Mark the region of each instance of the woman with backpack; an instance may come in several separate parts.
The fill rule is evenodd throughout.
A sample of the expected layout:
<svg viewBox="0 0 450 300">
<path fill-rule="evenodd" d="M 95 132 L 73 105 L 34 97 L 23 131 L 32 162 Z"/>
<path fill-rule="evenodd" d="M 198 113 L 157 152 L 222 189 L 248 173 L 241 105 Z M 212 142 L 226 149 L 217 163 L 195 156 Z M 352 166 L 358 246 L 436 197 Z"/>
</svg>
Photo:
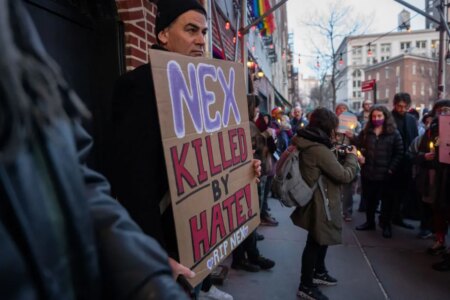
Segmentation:
<svg viewBox="0 0 450 300">
<path fill-rule="evenodd" d="M 312 112 L 309 125 L 300 129 L 292 140 L 292 142 L 300 152 L 299 161 L 300 170 L 303 178 L 309 186 L 313 186 L 318 181 L 318 186 L 314 191 L 312 200 L 303 207 L 297 207 L 292 214 L 291 218 L 294 224 L 308 231 L 307 241 L 302 256 L 301 279 L 298 292 L 298 296 L 305 299 L 329 299 L 317 289 L 317 284 L 328 285 L 337 285 L 337 280 L 328 274 L 325 264 L 325 259 L 328 246 L 342 243 L 341 236 L 342 226 L 340 192 L 340 185 L 353 181 L 359 167 L 355 148 L 345 150 L 346 155 L 342 164 L 338 162 L 337 158 L 333 151 L 332 139 L 339 124 L 337 116 L 330 110 L 326 108 L 317 108 Z"/>
</svg>

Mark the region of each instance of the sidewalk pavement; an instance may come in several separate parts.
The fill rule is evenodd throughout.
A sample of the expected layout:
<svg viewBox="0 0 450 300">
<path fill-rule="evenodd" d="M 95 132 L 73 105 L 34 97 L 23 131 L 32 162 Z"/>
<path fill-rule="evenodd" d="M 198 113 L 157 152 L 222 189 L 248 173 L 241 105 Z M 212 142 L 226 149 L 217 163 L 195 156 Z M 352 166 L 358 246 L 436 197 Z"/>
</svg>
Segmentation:
<svg viewBox="0 0 450 300">
<path fill-rule="evenodd" d="M 353 221 L 348 223 L 343 223 L 343 244 L 329 247 L 326 262 L 330 274 L 338 279 L 338 285 L 333 287 L 320 287 L 321 291 L 333 300 L 382 300 L 386 299 L 399 300 L 446 300 L 450 299 L 450 272 L 438 272 L 431 269 L 431 264 L 440 261 L 441 257 L 433 257 L 426 254 L 425 250 L 434 242 L 430 239 L 422 241 L 416 237 L 418 229 L 410 230 L 393 226 L 393 239 L 384 239 L 379 228 L 374 232 L 361 232 L 354 230 L 355 226 L 365 222 L 365 213 L 354 212 Z M 307 232 L 293 225 L 289 217 L 292 209 L 283 207 L 274 199 L 270 199 L 269 203 L 272 215 L 280 222 L 278 227 L 259 227 L 257 231 L 266 237 L 263 241 L 258 242 L 258 247 L 262 255 L 276 261 L 276 266 L 271 270 L 252 273 L 230 269 L 228 276 L 223 285 L 218 287 L 233 295 L 235 300 L 248 299 L 272 300 L 279 299 L 287 300 L 297 299 L 296 294 L 300 279 L 301 256 L 306 240 Z M 232 258 L 228 258 L 224 263 L 229 266 Z M 417 228 L 419 223 L 407 220 Z M 355 196 L 355 203 L 359 200 Z"/>
</svg>

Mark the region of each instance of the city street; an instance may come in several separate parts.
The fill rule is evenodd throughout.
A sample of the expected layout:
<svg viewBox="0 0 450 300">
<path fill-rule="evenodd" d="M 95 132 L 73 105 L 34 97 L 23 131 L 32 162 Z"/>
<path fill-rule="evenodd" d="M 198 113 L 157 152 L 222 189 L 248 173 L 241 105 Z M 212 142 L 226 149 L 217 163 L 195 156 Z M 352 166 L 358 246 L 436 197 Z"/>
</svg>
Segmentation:
<svg viewBox="0 0 450 300">
<path fill-rule="evenodd" d="M 433 240 L 421 240 L 416 238 L 417 230 L 409 230 L 393 226 L 393 238 L 389 240 L 382 238 L 379 228 L 376 232 L 358 232 L 353 228 L 366 220 L 364 214 L 356 211 L 352 222 L 344 224 L 342 245 L 330 247 L 328 251 L 326 263 L 331 275 L 335 276 L 339 281 L 337 286 L 331 287 L 322 287 L 321 290 L 331 299 L 336 300 L 353 299 L 376 300 L 381 299 L 403 300 L 412 299 L 416 300 L 427 299 L 439 300 L 450 299 L 450 273 L 440 273 L 431 269 L 431 264 L 440 260 L 440 257 L 432 257 L 425 253 L 426 248 L 430 246 Z M 277 200 L 271 199 L 269 203 L 273 215 L 281 223 L 276 227 L 259 227 L 258 231 L 264 235 L 265 239 L 258 244 L 261 254 L 276 261 L 276 265 L 273 270 L 252 273 L 230 269 L 227 279 L 220 288 L 234 296 L 234 300 L 247 299 L 295 299 L 300 277 L 301 255 L 306 239 L 306 232 L 292 225 L 289 216 L 291 209 L 281 207 Z M 417 227 L 419 222 L 408 221 Z M 227 258 L 226 264 L 231 265 L 231 259 Z"/>
</svg>

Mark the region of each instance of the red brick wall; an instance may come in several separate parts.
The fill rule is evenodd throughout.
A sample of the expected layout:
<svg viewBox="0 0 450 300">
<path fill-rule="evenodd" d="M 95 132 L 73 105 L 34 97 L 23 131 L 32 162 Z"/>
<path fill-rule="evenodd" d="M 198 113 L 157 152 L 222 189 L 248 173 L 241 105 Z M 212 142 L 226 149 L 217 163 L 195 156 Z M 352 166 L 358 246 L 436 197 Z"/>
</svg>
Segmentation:
<svg viewBox="0 0 450 300">
<path fill-rule="evenodd" d="M 156 11 L 156 5 L 147 0 L 116 0 L 119 18 L 123 21 L 125 33 L 125 45 L 126 65 L 127 71 L 131 70 L 143 64 L 147 63 L 149 59 L 148 55 L 148 51 L 151 45 L 156 42 L 154 31 Z"/>
</svg>

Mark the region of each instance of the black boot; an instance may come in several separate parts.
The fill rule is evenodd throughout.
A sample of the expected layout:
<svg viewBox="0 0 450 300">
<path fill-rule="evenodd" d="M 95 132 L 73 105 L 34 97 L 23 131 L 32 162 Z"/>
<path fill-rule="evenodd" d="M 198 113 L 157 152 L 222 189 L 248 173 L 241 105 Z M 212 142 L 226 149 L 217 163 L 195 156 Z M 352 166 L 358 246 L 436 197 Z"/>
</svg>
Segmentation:
<svg viewBox="0 0 450 300">
<path fill-rule="evenodd" d="M 366 222 L 358 226 L 356 226 L 356 230 L 363 231 L 370 231 L 368 230 L 372 231 L 375 230 L 375 225 L 374 223 Z"/>
<path fill-rule="evenodd" d="M 383 228 L 382 235 L 384 238 L 392 238 L 392 231 L 391 224 L 387 223 L 388 224 L 384 224 Z"/>
</svg>

